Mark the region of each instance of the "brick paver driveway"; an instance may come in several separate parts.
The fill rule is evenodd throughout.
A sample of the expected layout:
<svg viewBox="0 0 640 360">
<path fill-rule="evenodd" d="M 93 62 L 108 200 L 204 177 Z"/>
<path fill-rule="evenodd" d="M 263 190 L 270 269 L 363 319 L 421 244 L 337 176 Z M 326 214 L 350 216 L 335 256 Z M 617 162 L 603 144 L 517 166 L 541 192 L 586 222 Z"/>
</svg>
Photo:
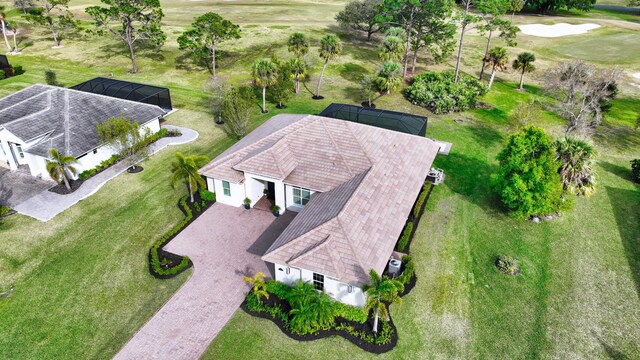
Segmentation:
<svg viewBox="0 0 640 360">
<path fill-rule="evenodd" d="M 253 209 L 249 211 L 243 209 L 216 203 L 176 237 L 166 248 L 170 252 L 189 256 L 194 264 L 193 274 L 187 282 L 134 336 L 115 357 L 115 359 L 198 359 L 226 323 L 242 302 L 249 288 L 243 281 L 243 275 L 253 276 L 258 270 L 268 274 L 266 266 L 259 258 L 292 219 L 292 211 L 276 220 L 270 212 Z"/>
</svg>

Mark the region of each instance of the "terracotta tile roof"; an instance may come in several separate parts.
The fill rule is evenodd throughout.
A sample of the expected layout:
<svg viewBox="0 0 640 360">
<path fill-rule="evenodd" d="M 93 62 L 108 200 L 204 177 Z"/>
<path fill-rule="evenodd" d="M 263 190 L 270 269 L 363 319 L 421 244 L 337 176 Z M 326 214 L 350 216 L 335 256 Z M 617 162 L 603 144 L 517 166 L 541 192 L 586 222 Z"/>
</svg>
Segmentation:
<svg viewBox="0 0 640 360">
<path fill-rule="evenodd" d="M 259 173 L 269 172 L 286 183 L 317 190 L 307 205 L 267 251 L 262 260 L 308 269 L 349 284 L 360 285 L 367 282 L 369 268 L 382 273 L 386 265 L 439 148 L 437 144 L 429 139 L 351 122 L 309 115 L 295 118 L 272 118 L 256 130 L 260 135 L 221 155 L 201 170 L 201 174 L 228 180 L 232 177 L 241 181 L 243 171 Z M 284 119 L 288 124 L 274 124 Z"/>
</svg>

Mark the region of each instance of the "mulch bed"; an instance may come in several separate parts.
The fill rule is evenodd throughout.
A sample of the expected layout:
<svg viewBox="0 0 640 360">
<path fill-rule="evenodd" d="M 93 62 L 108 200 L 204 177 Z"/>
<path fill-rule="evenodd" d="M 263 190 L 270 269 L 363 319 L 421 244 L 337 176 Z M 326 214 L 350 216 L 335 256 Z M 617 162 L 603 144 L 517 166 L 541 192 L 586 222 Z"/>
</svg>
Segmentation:
<svg viewBox="0 0 640 360">
<path fill-rule="evenodd" d="M 129 173 L 138 173 L 143 171 L 145 169 L 141 166 L 137 166 L 135 165 L 133 166 L 128 168 L 127 171 Z"/>
<path fill-rule="evenodd" d="M 397 344 L 398 337 L 396 328 L 392 319 L 388 322 L 393 330 L 390 344 L 379 345 L 369 342 L 350 334 L 344 330 L 338 330 L 334 329 L 328 330 L 321 330 L 315 334 L 299 335 L 290 332 L 280 318 L 272 318 L 270 314 L 266 312 L 255 312 L 248 309 L 246 303 L 246 298 L 241 305 L 241 309 L 250 315 L 260 318 L 270 320 L 286 335 L 290 338 L 299 341 L 312 341 L 335 336 L 339 336 L 351 342 L 363 350 L 371 353 L 378 354 L 386 353 L 394 348 Z M 372 334 L 372 320 L 368 321 L 363 324 L 351 321 L 338 317 L 336 320 L 336 325 L 343 324 L 351 325 L 357 331 L 364 331 Z M 265 305 L 271 305 L 280 304 L 281 308 L 288 312 L 290 308 L 289 303 L 276 297 L 271 295 L 270 299 L 265 299 Z M 379 327 L 381 326 L 381 322 L 385 320 L 380 320 Z"/>
<path fill-rule="evenodd" d="M 405 252 L 410 255 L 410 249 L 415 233 L 417 230 L 419 222 L 422 217 L 429 199 L 433 190 L 435 185 L 431 184 L 431 186 L 425 199 L 423 203 L 419 213 L 417 217 L 413 218 L 413 214 L 410 215 L 409 220 L 413 221 L 413 226 L 412 231 L 409 237 L 409 240 L 405 248 Z M 417 198 L 416 201 L 417 203 Z"/>
<path fill-rule="evenodd" d="M 192 212 L 192 217 L 182 228 L 182 229 L 168 239 L 163 246 L 158 252 L 160 258 L 166 258 L 170 260 L 170 263 L 168 267 L 174 266 L 182 262 L 183 256 L 166 251 L 162 248 L 168 244 L 203 213 L 216 202 L 207 202 L 204 207 L 200 207 L 200 212 L 196 211 L 194 204 L 202 202 L 199 192 L 194 192 L 194 203 L 191 203 L 188 197 L 186 203 Z M 165 275 L 158 274 L 153 271 L 151 257 L 151 251 L 148 252 L 148 268 L 151 275 L 159 279 L 168 279 L 176 276 L 193 266 L 192 260 L 189 260 L 189 265 L 179 271 L 175 274 Z M 187 212 L 181 205 L 179 200 L 177 206 L 186 218 Z"/>
<path fill-rule="evenodd" d="M 367 101 L 361 103 L 361 106 L 366 108 L 375 109 L 376 107 L 377 106 L 373 103 L 372 102 L 370 107 L 369 104 Z"/>
<path fill-rule="evenodd" d="M 71 193 L 77 190 L 82 184 L 85 180 L 81 179 L 76 179 L 78 180 L 69 180 L 69 184 L 72 190 L 68 190 L 64 184 L 64 182 L 53 187 L 48 190 L 52 192 L 62 195 L 66 195 Z"/>
<path fill-rule="evenodd" d="M 324 96 L 314 96 L 316 95 L 312 96 L 312 99 L 315 100 L 320 100 L 324 99 Z"/>
</svg>

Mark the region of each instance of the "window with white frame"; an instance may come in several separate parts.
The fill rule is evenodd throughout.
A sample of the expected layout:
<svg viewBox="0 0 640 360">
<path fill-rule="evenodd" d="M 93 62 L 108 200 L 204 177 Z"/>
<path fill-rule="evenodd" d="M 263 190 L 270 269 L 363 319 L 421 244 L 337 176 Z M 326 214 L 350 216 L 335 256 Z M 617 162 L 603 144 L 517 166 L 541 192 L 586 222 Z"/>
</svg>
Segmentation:
<svg viewBox="0 0 640 360">
<path fill-rule="evenodd" d="M 294 204 L 299 205 L 306 205 L 308 202 L 310 198 L 310 190 L 302 188 L 297 187 L 293 187 L 293 200 Z"/>
<path fill-rule="evenodd" d="M 230 185 L 231 184 L 227 181 L 222 181 L 223 193 L 226 196 L 231 196 Z"/>
<path fill-rule="evenodd" d="M 16 148 L 18 152 L 21 159 L 24 159 L 24 155 L 22 147 L 20 144 L 16 144 Z"/>
<path fill-rule="evenodd" d="M 315 289 L 319 291 L 323 291 L 324 289 L 324 275 L 315 273 L 313 273 L 313 282 Z"/>
</svg>

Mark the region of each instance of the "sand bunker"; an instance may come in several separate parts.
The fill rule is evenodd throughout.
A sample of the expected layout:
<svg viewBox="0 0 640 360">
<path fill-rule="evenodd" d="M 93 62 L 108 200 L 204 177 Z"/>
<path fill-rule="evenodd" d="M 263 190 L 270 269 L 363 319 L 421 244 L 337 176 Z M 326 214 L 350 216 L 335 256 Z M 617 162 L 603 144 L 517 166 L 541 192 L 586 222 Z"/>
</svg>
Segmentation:
<svg viewBox="0 0 640 360">
<path fill-rule="evenodd" d="M 632 76 L 633 77 L 639 80 L 640 80 L 640 73 L 633 73 Z"/>
<path fill-rule="evenodd" d="M 564 23 L 559 23 L 552 25 L 536 24 L 520 25 L 519 27 L 522 33 L 528 35 L 551 38 L 581 34 L 600 27 L 600 25 L 589 23 L 585 24 L 575 25 Z"/>
</svg>

